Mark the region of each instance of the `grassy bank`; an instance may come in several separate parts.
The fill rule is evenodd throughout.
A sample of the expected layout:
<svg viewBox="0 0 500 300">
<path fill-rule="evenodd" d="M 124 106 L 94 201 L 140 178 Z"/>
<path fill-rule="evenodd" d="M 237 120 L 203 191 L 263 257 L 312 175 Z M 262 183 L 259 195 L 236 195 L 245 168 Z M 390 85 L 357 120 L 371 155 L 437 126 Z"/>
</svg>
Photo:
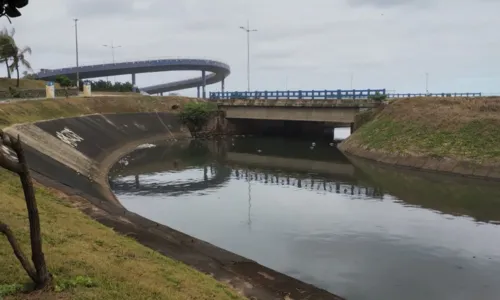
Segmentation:
<svg viewBox="0 0 500 300">
<path fill-rule="evenodd" d="M 19 88 L 16 87 L 17 83 L 17 79 L 0 78 L 0 90 L 5 90 L 5 91 L 9 90 L 9 87 L 13 88 L 22 89 L 45 89 L 46 81 L 40 80 L 20 79 L 20 84 Z M 60 88 L 59 83 L 55 83 L 55 88 Z"/>
<path fill-rule="evenodd" d="M 0 104 L 0 126 L 3 127 L 13 124 L 38 121 L 57 118 L 78 116 L 87 114 L 102 113 L 152 112 L 155 111 L 175 111 L 176 106 L 181 106 L 190 101 L 193 101 L 192 98 L 180 97 L 154 97 L 137 95 L 137 96 L 118 97 L 106 96 L 86 98 L 81 97 L 65 99 L 38 100 L 14 102 Z"/>
<path fill-rule="evenodd" d="M 234 290 L 210 277 L 153 251 L 124 236 L 120 236 L 112 230 L 94 221 L 82 213 L 76 208 L 78 201 L 67 197 L 59 192 L 37 185 L 36 190 L 39 207 L 45 254 L 49 269 L 56 278 L 56 291 L 28 295 L 18 292 L 29 279 L 14 256 L 8 243 L 4 237 L 0 235 L 0 298 L 11 299 L 236 299 L 240 297 Z M 172 105 L 189 101 L 184 98 L 127 97 L 127 99 L 106 97 L 102 98 L 19 102 L 0 105 L 0 117 L 4 127 L 13 123 L 102 112 L 121 112 L 170 110 Z M 18 178 L 3 169 L 0 172 L 0 220 L 10 225 L 20 242 L 24 250 L 29 252 L 29 231 L 26 208 L 21 187 Z"/>
<path fill-rule="evenodd" d="M 500 98 L 496 97 L 470 99 L 460 98 L 418 98 L 397 100 L 390 103 L 370 121 L 359 128 L 342 146 L 346 149 L 362 148 L 376 152 L 418 157 L 449 158 L 461 161 L 467 161 L 482 164 L 500 164 Z"/>
</svg>

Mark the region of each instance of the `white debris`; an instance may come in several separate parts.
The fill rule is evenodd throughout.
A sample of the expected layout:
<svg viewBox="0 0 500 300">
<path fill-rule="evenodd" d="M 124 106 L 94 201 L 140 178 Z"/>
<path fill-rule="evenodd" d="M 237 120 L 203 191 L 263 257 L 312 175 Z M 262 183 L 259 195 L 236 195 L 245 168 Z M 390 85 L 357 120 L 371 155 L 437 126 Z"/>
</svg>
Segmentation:
<svg viewBox="0 0 500 300">
<path fill-rule="evenodd" d="M 152 144 L 141 144 L 143 145 L 139 145 L 136 149 L 142 149 L 153 148 L 157 146 L 153 144 Z"/>
</svg>

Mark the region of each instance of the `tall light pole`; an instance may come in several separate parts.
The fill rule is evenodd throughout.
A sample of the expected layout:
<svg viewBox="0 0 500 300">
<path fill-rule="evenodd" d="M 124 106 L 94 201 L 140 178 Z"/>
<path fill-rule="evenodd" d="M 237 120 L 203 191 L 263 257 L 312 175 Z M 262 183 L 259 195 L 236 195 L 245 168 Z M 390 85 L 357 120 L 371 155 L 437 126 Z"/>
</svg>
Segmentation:
<svg viewBox="0 0 500 300">
<path fill-rule="evenodd" d="M 248 87 L 247 88 L 249 93 L 250 91 L 250 34 L 251 32 L 255 32 L 258 30 L 254 29 L 251 29 L 250 26 L 248 19 L 247 21 L 247 25 L 246 27 L 242 26 L 239 28 L 245 31 L 246 31 L 247 35 L 247 83 Z"/>
<path fill-rule="evenodd" d="M 429 93 L 428 82 L 429 84 L 429 73 L 425 73 L 426 77 L 426 95 L 430 94 Z"/>
<path fill-rule="evenodd" d="M 115 63 L 115 58 L 114 49 L 117 48 L 121 48 L 120 44 L 119 46 L 114 46 L 113 40 L 111 44 L 112 45 L 103 45 L 103 46 L 111 49 L 112 55 L 112 61 L 114 65 Z M 116 77 L 114 77 L 114 81 L 116 81 Z"/>
<path fill-rule="evenodd" d="M 114 45 L 112 41 L 111 45 L 103 45 L 103 46 L 111 49 L 112 53 L 112 60 L 114 65 L 115 61 L 115 57 L 114 50 L 116 48 L 121 48 L 121 47 L 119 44 L 118 46 L 114 46 Z"/>
<path fill-rule="evenodd" d="M 75 35 L 76 53 L 76 81 L 77 87 L 79 90 L 79 60 L 78 41 L 78 27 L 77 25 L 78 19 L 75 18 L 74 20 L 75 24 Z"/>
</svg>

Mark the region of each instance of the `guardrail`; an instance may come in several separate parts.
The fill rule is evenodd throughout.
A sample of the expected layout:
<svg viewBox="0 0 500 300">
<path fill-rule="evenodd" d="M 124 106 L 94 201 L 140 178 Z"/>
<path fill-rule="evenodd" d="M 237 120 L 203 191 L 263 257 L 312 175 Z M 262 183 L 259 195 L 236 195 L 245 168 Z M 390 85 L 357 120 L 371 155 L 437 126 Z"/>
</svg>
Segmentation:
<svg viewBox="0 0 500 300">
<path fill-rule="evenodd" d="M 403 98 L 424 97 L 481 97 L 483 93 L 428 93 L 430 94 L 422 93 L 410 93 L 404 94 L 406 93 L 393 93 L 391 94 L 387 94 L 388 99 L 389 98 Z"/>
<path fill-rule="evenodd" d="M 378 94 L 386 94 L 386 89 L 368 89 L 366 90 L 313 90 L 301 91 L 303 90 L 295 91 L 270 91 L 234 92 L 210 92 L 209 97 L 212 100 L 235 99 L 319 99 L 365 99 Z"/>
</svg>

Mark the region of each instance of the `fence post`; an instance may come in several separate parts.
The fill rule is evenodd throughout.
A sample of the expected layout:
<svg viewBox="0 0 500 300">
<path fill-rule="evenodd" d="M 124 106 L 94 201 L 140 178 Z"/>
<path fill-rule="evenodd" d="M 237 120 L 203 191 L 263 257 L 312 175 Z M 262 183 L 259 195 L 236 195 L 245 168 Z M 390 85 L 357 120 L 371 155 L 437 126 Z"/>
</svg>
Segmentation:
<svg viewBox="0 0 500 300">
<path fill-rule="evenodd" d="M 353 100 L 356 99 L 356 95 L 355 94 L 356 90 L 355 89 L 351 90 L 353 91 Z"/>
<path fill-rule="evenodd" d="M 302 99 L 302 92 L 300 89 L 298 92 L 298 98 L 301 99 Z"/>
<path fill-rule="evenodd" d="M 287 98 L 289 101 L 290 97 L 290 92 L 291 91 L 287 90 Z"/>
</svg>

